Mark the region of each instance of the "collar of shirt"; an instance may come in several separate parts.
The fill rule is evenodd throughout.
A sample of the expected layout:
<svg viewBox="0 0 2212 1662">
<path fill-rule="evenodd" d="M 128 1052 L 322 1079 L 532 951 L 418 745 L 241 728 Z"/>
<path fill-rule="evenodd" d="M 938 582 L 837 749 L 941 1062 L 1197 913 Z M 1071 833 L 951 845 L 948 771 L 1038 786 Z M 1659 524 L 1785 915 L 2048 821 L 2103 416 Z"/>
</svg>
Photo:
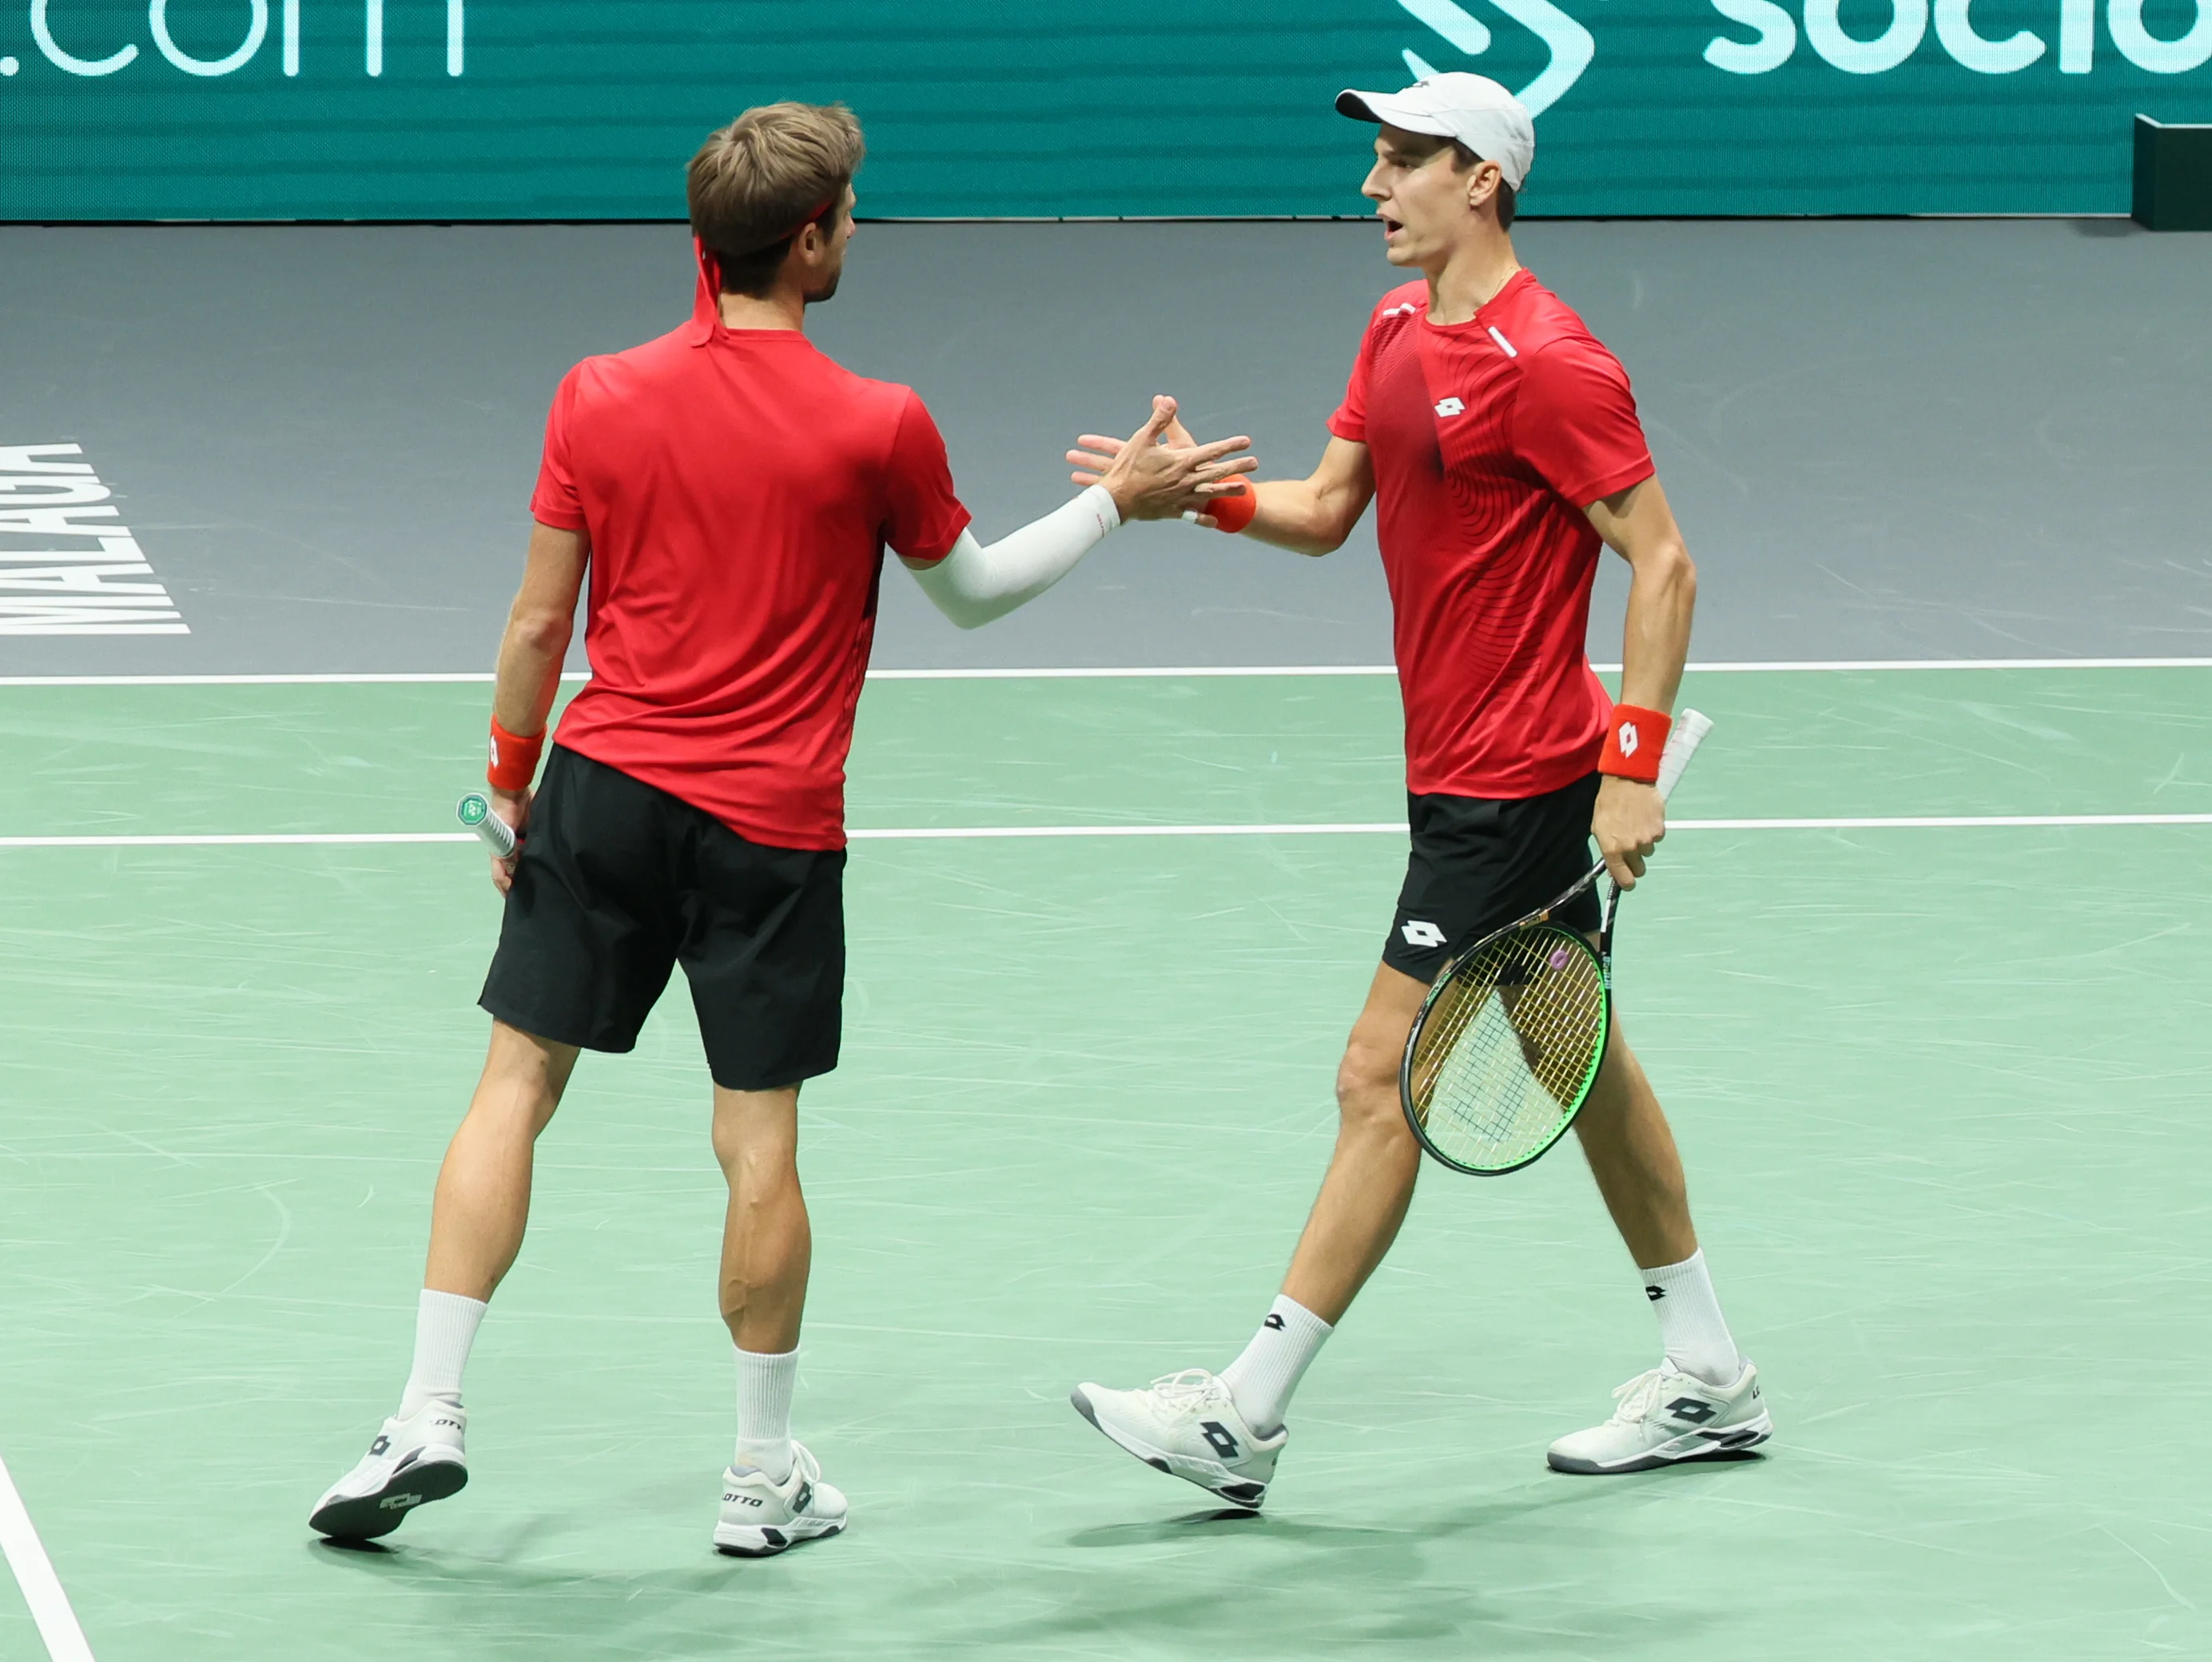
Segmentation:
<svg viewBox="0 0 2212 1662">
<path fill-rule="evenodd" d="M 1425 307 L 1420 321 L 1428 327 L 1449 334 L 1484 331 L 1496 320 L 1494 311 L 1524 287 L 1534 282 L 1534 275 L 1527 267 L 1519 267 L 1512 273 L 1497 292 L 1478 307 L 1472 318 L 1449 325 L 1435 322 Z"/>
</svg>

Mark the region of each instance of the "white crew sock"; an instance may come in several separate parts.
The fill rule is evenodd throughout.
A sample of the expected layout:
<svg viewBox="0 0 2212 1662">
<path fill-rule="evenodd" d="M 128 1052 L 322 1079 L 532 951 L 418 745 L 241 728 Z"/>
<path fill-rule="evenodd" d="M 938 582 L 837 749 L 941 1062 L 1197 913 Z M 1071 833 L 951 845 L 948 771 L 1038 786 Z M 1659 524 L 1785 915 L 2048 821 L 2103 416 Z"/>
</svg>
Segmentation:
<svg viewBox="0 0 2212 1662">
<path fill-rule="evenodd" d="M 1701 1251 L 1680 1264 L 1640 1270 L 1647 1298 L 1652 1302 L 1668 1362 L 1676 1368 L 1716 1386 L 1727 1386 L 1741 1374 L 1743 1362 L 1721 1312 Z"/>
<path fill-rule="evenodd" d="M 795 1461 L 789 1427 L 799 1353 L 796 1348 L 786 1353 L 756 1353 L 737 1349 L 739 1434 L 736 1447 L 736 1465 L 760 1469 L 771 1481 L 781 1484 L 788 1478 Z"/>
<path fill-rule="evenodd" d="M 403 1394 L 399 1417 L 409 1417 L 434 1398 L 460 1407 L 463 1374 L 477 1327 L 488 1307 L 483 1301 L 426 1289 L 420 1293 L 412 1368 Z"/>
<path fill-rule="evenodd" d="M 1284 1412 L 1302 1377 L 1334 1328 L 1288 1295 L 1278 1295 L 1259 1330 L 1243 1352 L 1220 1374 L 1239 1410 L 1255 1434 L 1270 1436 L 1282 1425 Z"/>
</svg>

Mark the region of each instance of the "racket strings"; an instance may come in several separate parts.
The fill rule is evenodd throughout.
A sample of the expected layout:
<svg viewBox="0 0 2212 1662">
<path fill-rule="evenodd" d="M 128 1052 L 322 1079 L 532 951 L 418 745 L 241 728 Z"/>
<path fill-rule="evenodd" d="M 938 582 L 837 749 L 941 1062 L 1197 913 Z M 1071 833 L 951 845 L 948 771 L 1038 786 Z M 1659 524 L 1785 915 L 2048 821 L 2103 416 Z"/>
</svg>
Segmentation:
<svg viewBox="0 0 2212 1662">
<path fill-rule="evenodd" d="M 1415 1112 L 1432 1145 L 1456 1163 L 1480 1169 L 1509 1168 L 1547 1146 L 1588 1090 L 1605 1031 L 1604 988 L 1597 964 L 1581 942 L 1553 925 L 1534 925 L 1491 943 L 1459 967 L 1428 1015 L 1415 1051 L 1413 1085 Z"/>
</svg>

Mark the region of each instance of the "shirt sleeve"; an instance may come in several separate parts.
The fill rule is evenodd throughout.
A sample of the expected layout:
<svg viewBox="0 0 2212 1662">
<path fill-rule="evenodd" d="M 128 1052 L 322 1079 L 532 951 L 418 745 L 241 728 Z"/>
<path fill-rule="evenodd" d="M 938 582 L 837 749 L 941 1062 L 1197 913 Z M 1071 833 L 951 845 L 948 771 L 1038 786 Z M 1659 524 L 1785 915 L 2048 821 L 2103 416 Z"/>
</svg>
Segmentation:
<svg viewBox="0 0 2212 1662">
<path fill-rule="evenodd" d="M 1528 358 L 1514 407 L 1513 448 L 1560 496 L 1582 507 L 1652 476 L 1656 471 L 1626 372 L 1613 355 L 1594 342 L 1565 339 L 1549 344 Z"/>
<path fill-rule="evenodd" d="M 1370 318 L 1368 331 L 1363 337 L 1341 403 L 1327 422 L 1328 429 L 1333 435 L 1350 441 L 1364 443 L 1366 440 L 1365 416 L 1370 376 L 1370 345 L 1373 337 L 1373 321 Z"/>
<path fill-rule="evenodd" d="M 538 523 L 561 529 L 580 531 L 586 525 L 581 499 L 576 488 L 570 455 L 571 428 L 580 365 L 568 373 L 557 390 L 549 414 L 539 473 L 531 505 L 532 516 Z"/>
<path fill-rule="evenodd" d="M 901 556 L 918 563 L 934 565 L 948 554 L 972 518 L 956 495 L 943 437 L 919 397 L 908 391 L 888 458 L 885 480 L 885 515 L 881 531 L 883 541 Z"/>
</svg>

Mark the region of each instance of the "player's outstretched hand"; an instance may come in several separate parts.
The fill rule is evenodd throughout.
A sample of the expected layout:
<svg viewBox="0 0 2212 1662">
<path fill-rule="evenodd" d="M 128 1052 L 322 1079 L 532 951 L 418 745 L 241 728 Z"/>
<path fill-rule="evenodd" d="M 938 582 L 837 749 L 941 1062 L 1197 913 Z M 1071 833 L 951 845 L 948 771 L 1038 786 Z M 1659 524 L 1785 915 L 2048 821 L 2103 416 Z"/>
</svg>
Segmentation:
<svg viewBox="0 0 2212 1662">
<path fill-rule="evenodd" d="M 1645 863 L 1665 834 L 1665 801 L 1656 786 L 1613 775 L 1602 777 L 1593 814 L 1592 832 L 1613 881 L 1625 891 L 1632 889 L 1645 870 Z"/>
<path fill-rule="evenodd" d="M 515 792 L 489 786 L 486 792 L 494 811 L 515 834 L 519 843 L 526 832 L 534 794 L 529 791 Z M 514 856 L 504 858 L 490 856 L 491 878 L 497 891 L 504 897 L 511 888 L 515 862 Z"/>
<path fill-rule="evenodd" d="M 1186 511 L 1202 512 L 1209 499 L 1231 489 L 1238 476 L 1255 471 L 1256 458 L 1236 454 L 1250 447 L 1248 435 L 1198 445 L 1176 418 L 1176 400 L 1156 395 L 1151 418 L 1127 441 L 1095 434 L 1082 434 L 1066 458 L 1077 470 L 1071 477 L 1079 485 L 1103 484 L 1114 497 L 1123 520 L 1179 519 Z"/>
</svg>

